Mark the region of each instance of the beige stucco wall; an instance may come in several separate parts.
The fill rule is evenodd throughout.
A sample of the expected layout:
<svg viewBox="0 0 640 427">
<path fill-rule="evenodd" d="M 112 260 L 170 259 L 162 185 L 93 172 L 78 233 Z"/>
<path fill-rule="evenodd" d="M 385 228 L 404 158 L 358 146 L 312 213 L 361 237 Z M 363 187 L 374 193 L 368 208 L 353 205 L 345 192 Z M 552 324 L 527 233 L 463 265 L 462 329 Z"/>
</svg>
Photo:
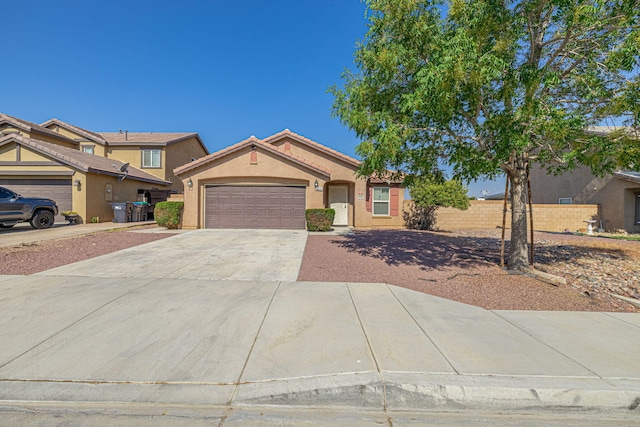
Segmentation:
<svg viewBox="0 0 640 427">
<path fill-rule="evenodd" d="M 182 183 L 175 178 L 172 171 L 174 167 L 168 168 L 168 165 L 173 165 L 176 161 L 169 159 L 168 161 L 167 147 L 158 146 L 124 147 L 115 147 L 111 146 L 107 151 L 107 157 L 129 163 L 134 167 L 144 171 L 161 179 L 172 181 L 171 189 L 178 191 L 182 191 Z M 161 151 L 161 168 L 142 168 L 142 151 L 145 149 L 157 149 Z M 176 144 L 171 150 L 171 155 L 177 154 L 180 158 L 184 158 L 180 153 L 181 144 Z M 182 161 L 179 165 L 186 163 L 188 161 Z M 188 159 L 190 160 L 192 156 L 189 154 Z"/>
<path fill-rule="evenodd" d="M 631 232 L 639 232 L 640 228 L 635 223 L 634 200 L 632 195 L 634 191 L 640 192 L 640 184 L 633 183 L 610 175 L 601 178 L 593 175 L 588 167 L 580 167 L 573 171 L 557 176 L 549 175 L 538 167 L 531 170 L 532 202 L 537 203 L 557 204 L 559 197 L 571 197 L 574 204 L 599 204 L 601 208 L 600 212 L 604 230 L 611 230 L 624 229 Z"/>
<path fill-rule="evenodd" d="M 163 147 L 147 147 L 149 148 L 161 150 L 161 168 L 142 168 L 142 148 L 135 146 L 109 146 L 107 153 L 107 157 L 125 162 L 136 168 L 143 170 L 148 173 L 158 177 L 164 180 L 164 175 L 165 153 Z"/>
<path fill-rule="evenodd" d="M 166 156 L 166 164 L 164 164 L 165 175 L 164 179 L 172 182 L 171 189 L 181 193 L 184 188 L 180 179 L 173 174 L 173 169 L 188 163 L 194 158 L 199 159 L 207 154 L 198 140 L 194 137 L 171 144 L 165 148 Z"/>
<path fill-rule="evenodd" d="M 362 179 L 355 179 L 354 168 L 343 164 L 330 163 L 324 158 L 323 165 L 331 170 L 330 177 L 273 153 L 257 148 L 257 163 L 251 164 L 251 148 L 248 146 L 243 149 L 193 170 L 186 172 L 180 177 L 185 189 L 184 193 L 185 209 L 183 217 L 183 228 L 204 228 L 204 202 L 205 186 L 209 184 L 283 185 L 302 185 L 306 187 L 306 209 L 327 207 L 328 187 L 332 184 L 347 184 L 349 188 L 349 213 L 348 224 L 359 227 L 371 227 L 371 216 L 366 210 L 365 197 L 366 181 Z M 194 188 L 189 189 L 186 182 L 191 178 Z M 317 179 L 320 191 L 316 191 L 314 184 Z M 298 153 L 308 160 L 309 156 Z M 359 198 L 360 192 L 364 197 Z"/>
<path fill-rule="evenodd" d="M 18 145 L 14 142 L 10 142 L 0 147 L 0 161 L 6 161 L 15 162 L 17 159 L 16 146 Z"/>
<path fill-rule="evenodd" d="M 108 222 L 113 220 L 114 214 L 111 203 L 133 202 L 137 201 L 138 194 L 138 190 L 148 190 L 159 186 L 131 179 L 120 181 L 114 176 L 89 173 L 82 177 L 81 192 L 74 188 L 74 207 L 77 199 L 82 206 L 79 205 L 79 209 L 84 209 L 82 214 L 83 221 L 90 222 L 92 217 L 99 217 L 99 222 Z M 76 192 L 79 194 L 76 199 Z"/>
<path fill-rule="evenodd" d="M 561 232 L 566 230 L 573 231 L 584 229 L 588 226 L 584 221 L 598 218 L 598 205 L 591 204 L 562 205 L 556 204 L 533 204 L 533 210 L 534 230 Z M 470 208 L 464 211 L 452 208 L 442 208 L 437 211 L 437 220 L 436 227 L 443 230 L 496 228 L 502 226 L 503 214 L 503 201 L 477 201 L 473 200 Z M 510 228 L 511 222 L 510 204 L 507 208 L 506 227 Z M 404 203 L 411 203 L 410 200 Z"/>
</svg>

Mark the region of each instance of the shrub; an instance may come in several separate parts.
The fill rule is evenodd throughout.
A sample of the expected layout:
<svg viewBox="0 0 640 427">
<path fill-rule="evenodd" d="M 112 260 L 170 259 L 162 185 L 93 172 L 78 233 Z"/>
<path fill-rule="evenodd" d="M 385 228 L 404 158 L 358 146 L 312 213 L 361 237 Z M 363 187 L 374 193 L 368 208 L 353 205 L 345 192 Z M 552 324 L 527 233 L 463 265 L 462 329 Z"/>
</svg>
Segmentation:
<svg viewBox="0 0 640 427">
<path fill-rule="evenodd" d="M 410 229 L 425 230 L 432 230 L 435 228 L 437 207 L 433 206 L 429 206 L 425 207 L 416 205 L 415 202 L 407 205 L 406 209 L 403 213 L 403 217 L 406 227 Z"/>
<path fill-rule="evenodd" d="M 334 220 L 335 214 L 335 209 L 307 209 L 305 212 L 307 227 L 308 231 L 329 231 Z"/>
<path fill-rule="evenodd" d="M 166 201 L 156 203 L 154 211 L 154 218 L 157 224 L 157 225 L 171 229 L 176 229 L 181 228 L 181 220 L 184 202 L 174 202 Z"/>
</svg>

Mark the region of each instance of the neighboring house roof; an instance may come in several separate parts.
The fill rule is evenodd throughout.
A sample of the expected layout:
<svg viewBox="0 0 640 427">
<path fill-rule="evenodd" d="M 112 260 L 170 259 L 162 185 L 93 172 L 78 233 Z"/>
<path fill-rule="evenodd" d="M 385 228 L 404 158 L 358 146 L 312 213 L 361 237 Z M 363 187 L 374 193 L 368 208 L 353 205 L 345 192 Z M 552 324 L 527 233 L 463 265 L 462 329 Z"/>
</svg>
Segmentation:
<svg viewBox="0 0 640 427">
<path fill-rule="evenodd" d="M 56 125 L 63 128 L 85 137 L 87 139 L 103 145 L 106 143 L 105 139 L 100 135 L 94 132 L 73 125 L 60 120 L 56 118 L 53 118 L 39 125 L 46 128 L 51 125 Z"/>
<path fill-rule="evenodd" d="M 108 158 L 85 153 L 76 149 L 65 147 L 55 144 L 19 135 L 8 135 L 0 139 L 0 146 L 4 145 L 10 142 L 14 141 L 18 143 L 70 167 L 86 172 L 116 176 L 122 176 L 120 169 L 124 163 L 118 160 Z M 130 166 L 129 165 L 127 178 L 161 185 L 170 185 L 171 182 L 160 179 L 155 176 Z"/>
<path fill-rule="evenodd" d="M 499 193 L 488 195 L 483 198 L 486 200 L 504 200 L 505 196 L 505 195 L 504 191 L 503 193 Z"/>
<path fill-rule="evenodd" d="M 30 133 L 34 131 L 49 135 L 61 139 L 77 144 L 79 143 L 65 136 L 60 134 L 45 127 L 28 121 L 4 114 L 5 113 L 0 113 L 0 124 L 7 123 L 26 132 Z"/>
<path fill-rule="evenodd" d="M 353 166 L 358 167 L 361 163 L 360 161 L 316 142 L 303 136 L 289 130 L 288 128 L 282 131 L 266 138 L 263 141 L 267 143 L 272 144 L 283 138 L 288 137 L 297 141 L 309 147 L 311 147 L 337 158 Z"/>
<path fill-rule="evenodd" d="M 248 146 L 258 146 L 266 151 L 277 155 L 323 175 L 330 178 L 331 171 L 323 166 L 314 163 L 273 146 L 265 140 L 261 140 L 252 135 L 251 137 L 231 146 L 174 169 L 173 171 L 176 176 L 199 167 L 236 152 Z"/>
<path fill-rule="evenodd" d="M 166 146 L 191 138 L 196 138 L 199 142 L 207 154 L 208 152 L 197 132 L 169 133 L 147 132 L 134 132 L 124 131 L 122 132 L 97 132 L 110 146 Z"/>
<path fill-rule="evenodd" d="M 620 131 L 624 131 L 627 135 L 639 137 L 640 133 L 640 129 L 632 127 L 626 126 L 591 126 L 587 128 L 587 133 L 594 134 L 600 136 L 605 136 L 613 132 Z"/>
<path fill-rule="evenodd" d="M 636 183 L 640 183 L 640 172 L 630 171 L 619 171 L 614 173 L 614 176 L 622 179 Z"/>
</svg>

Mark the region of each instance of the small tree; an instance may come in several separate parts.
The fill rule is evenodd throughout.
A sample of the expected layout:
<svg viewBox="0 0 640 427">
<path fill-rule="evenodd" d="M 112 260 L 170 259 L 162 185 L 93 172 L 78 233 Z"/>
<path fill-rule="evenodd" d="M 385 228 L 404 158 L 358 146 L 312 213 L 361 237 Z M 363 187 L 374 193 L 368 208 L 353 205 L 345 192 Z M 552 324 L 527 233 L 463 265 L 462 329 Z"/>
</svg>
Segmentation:
<svg viewBox="0 0 640 427">
<path fill-rule="evenodd" d="M 424 177 L 411 182 L 408 187 L 413 200 L 413 205 L 409 211 L 405 211 L 403 215 L 407 228 L 430 230 L 435 227 L 436 221 L 435 215 L 438 208 L 443 207 L 452 207 L 457 209 L 466 210 L 470 205 L 467 195 L 467 190 L 461 182 L 456 180 L 442 181 L 432 178 L 424 178 Z"/>
</svg>

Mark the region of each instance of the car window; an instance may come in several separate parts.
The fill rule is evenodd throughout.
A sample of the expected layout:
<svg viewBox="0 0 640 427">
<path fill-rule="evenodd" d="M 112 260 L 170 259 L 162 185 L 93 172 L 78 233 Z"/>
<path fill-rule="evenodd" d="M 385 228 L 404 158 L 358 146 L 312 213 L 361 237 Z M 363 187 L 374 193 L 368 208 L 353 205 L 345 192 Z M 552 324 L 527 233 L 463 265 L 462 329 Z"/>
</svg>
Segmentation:
<svg viewBox="0 0 640 427">
<path fill-rule="evenodd" d="M 9 199 L 14 197 L 14 194 L 10 191 L 6 189 L 2 188 L 0 188 L 0 199 Z"/>
</svg>

